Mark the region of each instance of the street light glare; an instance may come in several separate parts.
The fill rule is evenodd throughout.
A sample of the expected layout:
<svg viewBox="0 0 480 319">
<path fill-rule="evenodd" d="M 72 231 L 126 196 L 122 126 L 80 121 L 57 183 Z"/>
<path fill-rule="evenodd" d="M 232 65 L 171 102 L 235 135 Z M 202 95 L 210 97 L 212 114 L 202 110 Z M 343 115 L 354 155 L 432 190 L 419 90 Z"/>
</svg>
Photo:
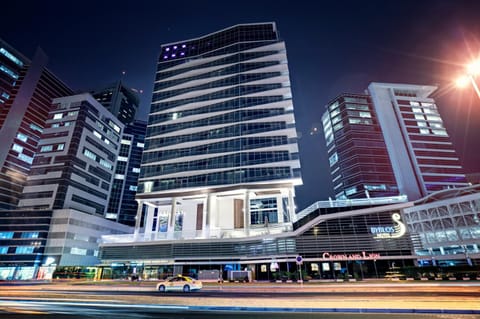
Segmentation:
<svg viewBox="0 0 480 319">
<path fill-rule="evenodd" d="M 480 60 L 475 60 L 477 61 L 474 61 L 467 66 L 467 71 L 469 75 L 476 76 L 480 74 Z"/>
<path fill-rule="evenodd" d="M 462 76 L 458 78 L 457 79 L 455 82 L 456 87 L 460 88 L 464 88 L 468 86 L 470 84 L 470 80 L 469 76 Z"/>
</svg>

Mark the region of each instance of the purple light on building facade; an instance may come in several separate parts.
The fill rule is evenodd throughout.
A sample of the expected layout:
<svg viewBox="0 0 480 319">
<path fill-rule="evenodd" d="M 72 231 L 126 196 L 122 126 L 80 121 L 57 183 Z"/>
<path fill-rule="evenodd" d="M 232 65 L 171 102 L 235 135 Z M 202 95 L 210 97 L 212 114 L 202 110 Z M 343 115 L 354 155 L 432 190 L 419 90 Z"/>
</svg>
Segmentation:
<svg viewBox="0 0 480 319">
<path fill-rule="evenodd" d="M 170 51 L 170 48 L 168 46 L 165 50 L 166 52 Z"/>
</svg>

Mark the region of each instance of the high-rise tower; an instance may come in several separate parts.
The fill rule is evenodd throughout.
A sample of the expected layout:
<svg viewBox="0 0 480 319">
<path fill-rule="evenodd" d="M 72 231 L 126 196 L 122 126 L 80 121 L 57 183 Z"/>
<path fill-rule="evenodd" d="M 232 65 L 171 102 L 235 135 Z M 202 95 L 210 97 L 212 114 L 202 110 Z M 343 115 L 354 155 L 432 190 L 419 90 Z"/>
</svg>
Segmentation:
<svg viewBox="0 0 480 319">
<path fill-rule="evenodd" d="M 51 105 L 51 99 L 72 94 L 74 92 L 46 68 L 48 58 L 41 49 L 37 49 L 33 59 L 29 60 L 9 45 L 0 39 L 0 176 L 0 210 L 15 209 L 31 166 Z"/>
<path fill-rule="evenodd" d="M 323 117 L 323 122 L 327 145 L 345 145 L 345 137 L 353 134 L 363 138 L 348 140 L 354 146 L 347 150 L 343 147 L 344 153 L 335 152 L 336 147 L 329 147 L 330 164 L 335 185 L 339 185 L 336 198 L 354 198 L 364 194 L 363 190 L 394 190 L 398 186 L 398 192 L 408 196 L 409 200 L 416 200 L 438 190 L 468 186 L 467 182 L 459 159 L 450 140 L 434 100 L 431 95 L 437 88 L 437 86 L 383 83 L 371 83 L 363 100 L 372 102 L 358 104 L 342 109 L 339 103 L 330 103 Z M 376 184 L 359 183 L 363 185 L 350 185 L 358 170 L 378 175 Z M 382 159 L 387 153 L 390 165 L 378 160 L 380 155 Z M 372 132 L 378 131 L 379 127 L 382 134 L 379 141 L 378 134 L 372 139 Z M 371 154 L 370 160 L 364 158 L 364 154 Z M 396 185 L 392 181 L 392 171 L 395 178 Z"/>
<path fill-rule="evenodd" d="M 107 219 L 114 220 L 121 223 L 132 226 L 135 224 L 135 219 L 138 205 L 135 199 L 144 144 L 147 122 L 138 119 L 138 110 L 140 103 L 140 97 L 137 91 L 124 85 L 122 81 L 118 81 L 113 84 L 102 88 L 90 91 L 94 98 L 120 120 L 125 126 L 121 139 L 120 147 L 106 215 Z"/>
<path fill-rule="evenodd" d="M 351 94 L 343 93 L 327 104 L 327 109 L 321 118 L 324 129 L 335 196 L 338 199 L 393 196 L 398 195 L 398 188 L 380 126 L 370 96 L 363 94 Z"/>
<path fill-rule="evenodd" d="M 46 127 L 39 144 L 39 148 L 19 204 L 20 208 L 43 209 L 73 209 L 101 217 L 105 217 L 121 141 L 123 124 L 89 94 L 82 94 L 54 99 L 52 109 L 46 122 Z"/>
<path fill-rule="evenodd" d="M 139 94 L 135 90 L 124 85 L 121 80 L 110 85 L 100 89 L 91 91 L 92 96 L 120 120 L 123 124 L 127 124 L 131 123 L 135 120 L 140 102 Z"/>
<path fill-rule="evenodd" d="M 300 166 L 285 43 L 279 39 L 275 23 L 259 23 L 238 25 L 198 38 L 162 45 L 156 76 L 138 188 L 137 200 L 148 205 L 145 233 L 182 231 L 183 235 L 202 234 L 206 236 L 226 230 L 247 234 L 268 227 L 282 229 L 291 228 L 291 217 L 294 212 L 294 186 L 301 184 Z"/>
</svg>

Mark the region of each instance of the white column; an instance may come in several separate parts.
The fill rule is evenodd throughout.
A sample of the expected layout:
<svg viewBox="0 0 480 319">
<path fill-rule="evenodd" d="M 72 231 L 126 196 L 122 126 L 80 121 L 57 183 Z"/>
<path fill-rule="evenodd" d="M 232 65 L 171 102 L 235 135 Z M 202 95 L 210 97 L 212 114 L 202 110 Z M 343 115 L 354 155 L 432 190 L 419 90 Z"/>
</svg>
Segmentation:
<svg viewBox="0 0 480 319">
<path fill-rule="evenodd" d="M 250 191 L 247 190 L 245 194 L 244 207 L 244 229 L 245 233 L 248 237 L 249 233 L 250 227 Z"/>
<path fill-rule="evenodd" d="M 145 219 L 145 228 L 144 233 L 146 238 L 150 238 L 151 235 L 153 231 L 152 228 L 153 227 L 154 213 L 155 208 L 153 207 L 148 205 Z"/>
<path fill-rule="evenodd" d="M 202 232 L 205 237 L 206 237 L 208 233 L 207 228 L 209 225 L 208 221 L 209 215 L 208 211 L 209 205 L 209 195 L 207 195 L 207 196 L 203 202 L 202 221 Z"/>
<path fill-rule="evenodd" d="M 143 201 L 137 200 L 138 207 L 137 209 L 137 213 L 135 219 L 134 238 L 137 238 L 139 234 L 141 226 L 141 219 L 142 215 Z"/>
<path fill-rule="evenodd" d="M 176 197 L 172 198 L 171 210 L 169 218 L 168 231 L 169 236 L 173 236 L 175 223 L 176 208 Z"/>
<path fill-rule="evenodd" d="M 288 193 L 288 199 L 289 215 L 290 221 L 292 221 L 294 220 L 295 212 L 295 206 L 294 202 L 293 189 L 291 188 L 289 188 Z"/>
</svg>

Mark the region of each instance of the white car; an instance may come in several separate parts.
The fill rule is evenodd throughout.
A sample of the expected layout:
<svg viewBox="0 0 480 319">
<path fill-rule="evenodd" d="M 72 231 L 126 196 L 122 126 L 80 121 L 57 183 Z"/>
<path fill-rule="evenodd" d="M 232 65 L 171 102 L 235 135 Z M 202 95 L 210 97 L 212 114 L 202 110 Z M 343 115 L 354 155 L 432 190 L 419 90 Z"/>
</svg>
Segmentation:
<svg viewBox="0 0 480 319">
<path fill-rule="evenodd" d="M 174 291 L 180 291 L 187 292 L 199 290 L 203 287 L 202 282 L 194 279 L 190 277 L 178 275 L 178 276 L 168 278 L 164 281 L 159 282 L 156 287 L 157 291 L 161 292 Z"/>
</svg>

